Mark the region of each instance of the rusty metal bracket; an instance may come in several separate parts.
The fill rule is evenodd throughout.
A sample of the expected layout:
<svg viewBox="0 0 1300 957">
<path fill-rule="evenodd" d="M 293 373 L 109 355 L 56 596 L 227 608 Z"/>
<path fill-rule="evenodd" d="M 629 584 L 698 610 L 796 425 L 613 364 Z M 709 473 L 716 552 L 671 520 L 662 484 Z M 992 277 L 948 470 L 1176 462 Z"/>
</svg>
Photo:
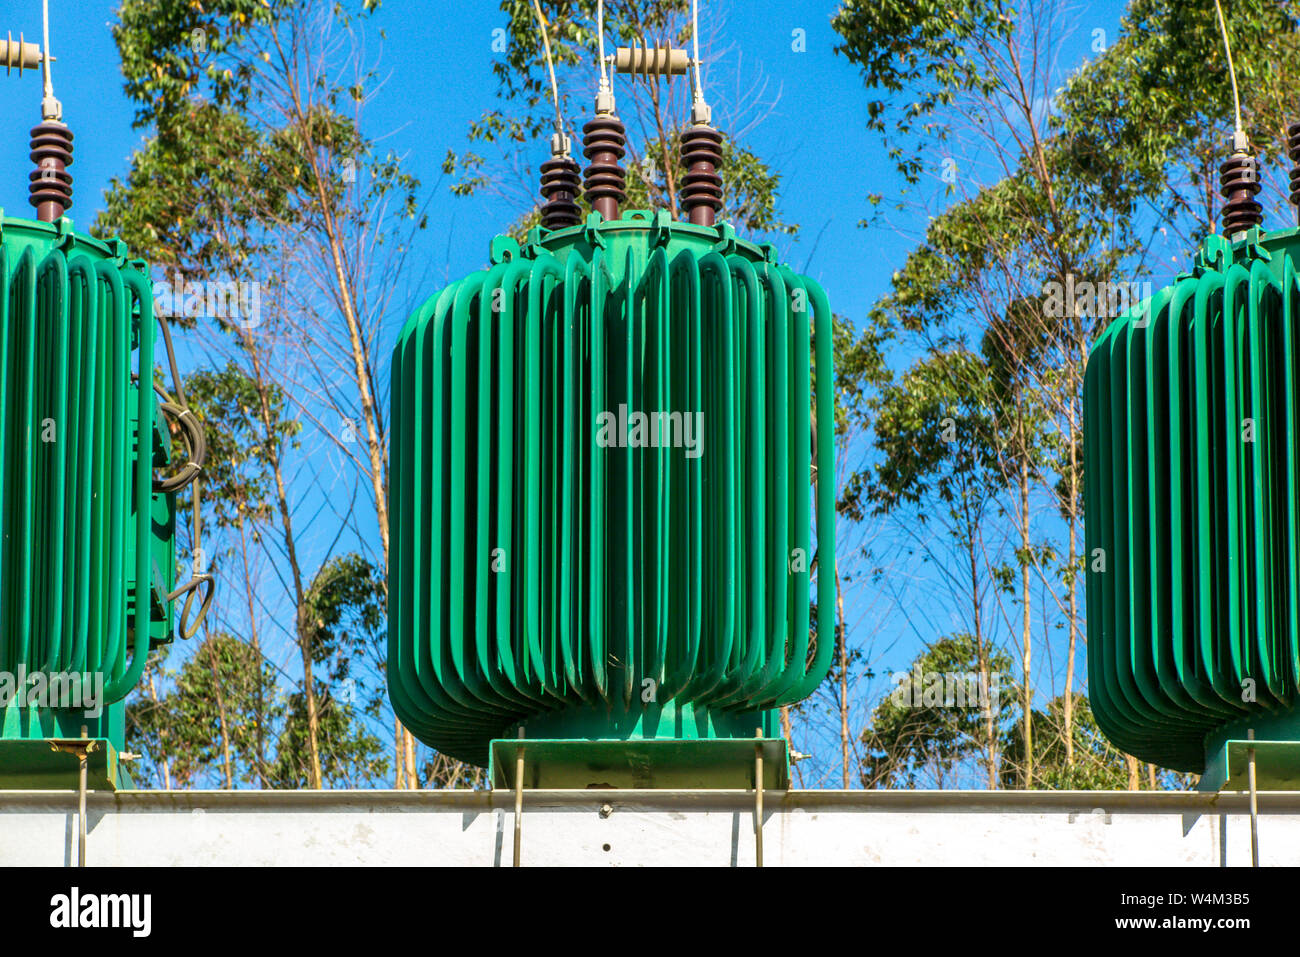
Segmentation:
<svg viewBox="0 0 1300 957">
<path fill-rule="evenodd" d="M 763 732 L 761 727 L 756 729 L 755 736 L 757 740 L 755 746 L 755 833 L 756 867 L 763 868 L 763 747 L 762 742 Z"/>
<path fill-rule="evenodd" d="M 1253 746 L 1248 749 L 1248 774 L 1250 809 L 1250 820 L 1252 867 L 1259 868 L 1257 781 L 1256 774 L 1256 750 Z M 1256 737 L 1253 728 L 1247 730 L 1247 739 L 1253 742 Z"/>
<path fill-rule="evenodd" d="M 516 757 L 515 780 L 514 844 L 513 849 L 513 867 L 521 867 L 521 846 L 525 749 L 521 746 L 518 750 Z M 518 738 L 523 741 L 525 734 L 524 728 L 520 726 L 518 733 Z"/>
<path fill-rule="evenodd" d="M 87 835 L 86 810 L 88 775 L 88 755 L 96 749 L 99 742 L 88 738 L 88 728 L 83 725 L 80 739 L 47 739 L 52 751 L 71 754 L 77 757 L 79 762 L 78 813 L 78 867 L 86 867 L 86 839 Z"/>
</svg>

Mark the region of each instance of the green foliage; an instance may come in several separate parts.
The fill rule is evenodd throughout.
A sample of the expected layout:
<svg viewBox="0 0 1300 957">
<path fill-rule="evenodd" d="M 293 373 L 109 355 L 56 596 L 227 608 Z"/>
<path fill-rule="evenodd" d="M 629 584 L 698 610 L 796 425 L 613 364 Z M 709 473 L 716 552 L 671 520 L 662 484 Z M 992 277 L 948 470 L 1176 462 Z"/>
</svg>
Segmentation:
<svg viewBox="0 0 1300 957">
<path fill-rule="evenodd" d="M 1071 77 L 1059 96 L 1059 156 L 1064 183 L 1083 202 L 1101 203 L 1118 216 L 1134 216 L 1146 202 L 1153 204 L 1164 221 L 1186 213 L 1196 221 L 1189 238 L 1195 243 L 1212 228 L 1218 165 L 1225 157 L 1227 139 L 1232 127 L 1232 90 L 1213 0 L 1132 0 L 1114 45 Z M 1232 40 L 1244 122 L 1251 139 L 1269 163 L 1282 157 L 1281 131 L 1295 109 L 1293 93 L 1300 65 L 1300 36 L 1297 32 L 1297 5 L 1291 0 L 1251 0 L 1223 5 Z"/>
<path fill-rule="evenodd" d="M 267 787 L 294 788 L 308 786 L 310 765 L 306 697 L 301 689 L 284 692 L 278 671 L 248 643 L 225 633 L 215 633 L 201 641 L 176 672 L 167 670 L 162 659 L 155 659 L 143 689 L 128 703 L 128 740 L 150 758 L 148 768 L 158 785 L 162 783 L 161 763 L 166 761 L 173 786 L 225 785 L 227 767 L 233 784 L 262 784 Z M 384 641 L 383 582 L 373 565 L 353 553 L 326 561 L 311 583 L 303 611 L 303 627 L 314 663 L 322 668 L 314 677 L 323 784 L 327 786 L 370 786 L 387 775 L 388 763 L 383 744 L 370 728 L 383 708 L 382 661 Z M 168 687 L 154 699 L 159 683 Z"/>
<path fill-rule="evenodd" d="M 858 520 L 869 511 L 880 514 L 934 500 L 944 505 L 963 541 L 974 535 L 977 518 L 996 489 L 999 475 L 994 417 L 990 414 L 992 386 L 988 367 L 979 355 L 961 349 L 931 354 L 908 371 L 900 382 L 886 386 L 872 402 L 875 424 L 874 443 L 879 455 L 874 470 L 861 470 L 849 478 L 839 510 Z"/>
<path fill-rule="evenodd" d="M 197 91 L 203 90 L 219 107 L 245 107 L 251 93 L 253 66 L 226 64 L 227 55 L 242 48 L 252 28 L 271 25 L 280 13 L 295 6 L 298 0 L 221 0 L 201 4 L 180 0 L 124 0 L 118 12 L 119 22 L 112 31 L 119 50 L 127 95 L 138 102 L 136 122 L 140 127 L 174 112 Z"/>
<path fill-rule="evenodd" d="M 990 712 L 998 732 L 1014 715 L 1015 688 L 1008 676 L 1012 660 L 1002 652 L 990 655 L 988 688 L 980 688 L 978 647 L 974 637 L 963 633 L 942 637 L 917 657 L 906 674 L 895 677 L 893 690 L 885 694 L 873 713 L 871 723 L 861 737 L 869 756 L 864 760 L 863 785 L 870 788 L 913 787 L 929 782 L 939 785 L 967 760 L 980 754 L 985 725 Z"/>
<path fill-rule="evenodd" d="M 220 527 L 236 524 L 241 514 L 254 524 L 270 521 L 273 478 L 270 466 L 276 447 L 292 444 L 301 427 L 297 420 L 285 418 L 285 397 L 279 385 L 270 384 L 266 391 L 273 436 L 269 443 L 262 420 L 261 399 L 255 382 L 232 360 L 220 369 L 200 369 L 185 378 L 185 392 L 191 408 L 203 424 L 207 441 L 208 459 L 202 475 L 208 513 Z"/>
<path fill-rule="evenodd" d="M 914 141 L 923 137 L 929 149 L 947 138 L 950 129 L 935 117 L 940 108 L 951 105 L 957 92 L 972 91 L 990 95 L 997 83 L 982 60 L 970 52 L 973 45 L 1004 43 L 1014 30 L 1016 9 L 996 0 L 844 0 L 831 23 L 844 41 L 836 50 L 861 69 L 867 88 L 874 95 L 867 105 L 868 127 L 882 134 L 890 156 L 909 183 L 917 182 L 925 164 Z"/>
<path fill-rule="evenodd" d="M 766 233 L 795 234 L 800 227 L 780 221 L 776 209 L 781 175 L 725 131 L 722 131 L 723 208 L 718 213 L 719 221 L 731 222 L 739 232 L 751 235 Z M 627 171 L 627 200 L 624 209 L 647 209 L 668 208 L 670 201 L 668 170 L 673 172 L 675 186 L 680 190 L 680 178 L 684 172 L 680 162 L 680 142 L 683 129 L 674 128 L 666 135 L 666 144 L 653 140 L 646 140 L 640 163 L 630 165 Z M 585 215 L 590 209 L 583 198 L 578 202 Z"/>
<path fill-rule="evenodd" d="M 1035 710 L 1033 715 L 1034 739 L 1034 787 L 1058 790 L 1122 790 L 1128 786 L 1128 771 L 1124 754 L 1110 744 L 1097 726 L 1086 695 L 1076 694 L 1072 711 L 1073 764 L 1067 763 L 1065 743 L 1064 695 L 1048 700 L 1045 710 Z M 1023 724 L 1018 722 L 1006 729 L 1001 752 L 1003 761 L 998 775 L 1003 787 L 1016 787 L 1023 776 L 1024 750 Z"/>
<path fill-rule="evenodd" d="M 326 666 L 329 683 L 334 687 L 347 689 L 347 696 L 371 714 L 377 714 L 382 702 L 383 687 L 367 688 L 364 683 L 366 660 L 381 661 L 384 656 L 379 653 L 385 641 L 385 589 L 382 571 L 356 553 L 351 553 L 328 560 L 318 571 L 307 591 L 301 612 L 303 640 L 307 642 L 314 662 Z"/>
<path fill-rule="evenodd" d="M 388 766 L 381 742 L 368 728 L 364 719 L 377 719 L 384 705 L 384 688 L 372 679 L 382 676 L 384 634 L 384 584 L 380 572 L 361 556 L 351 553 L 328 560 L 312 579 L 301 611 L 301 639 L 307 643 L 314 664 L 324 667 L 323 675 L 313 671 L 317 710 L 323 786 L 360 786 L 384 775 Z M 296 690 L 287 697 L 286 720 L 280 733 L 274 774 L 284 787 L 310 787 L 309 720 L 305 693 Z"/>
<path fill-rule="evenodd" d="M 196 97 L 208 100 L 220 108 L 243 112 L 257 95 L 258 64 L 288 54 L 272 40 L 266 41 L 266 34 L 288 18 L 312 9 L 312 0 L 132 0 L 123 0 L 112 32 L 119 51 L 127 96 L 137 102 L 136 126 L 164 122 Z M 374 12 L 380 5 L 374 0 L 352 3 L 332 0 L 330 14 L 346 24 L 353 17 Z"/>
<path fill-rule="evenodd" d="M 724 132 L 721 167 L 723 178 L 723 208 L 719 213 L 719 219 L 733 224 L 739 232 L 755 235 L 767 233 L 794 234 L 798 232 L 798 225 L 786 223 L 779 219 L 776 211 L 781 174 L 747 148 L 740 145 L 734 137 Z"/>
<path fill-rule="evenodd" d="M 321 757 L 322 783 L 324 787 L 366 787 L 384 779 L 390 766 L 381 741 L 357 719 L 357 709 L 334 698 L 323 684 L 317 691 L 318 722 Z M 278 788 L 298 789 L 310 786 L 307 707 L 304 694 L 296 691 L 287 697 L 287 717 L 280 731 L 272 774 Z"/>
<path fill-rule="evenodd" d="M 156 699 L 142 690 L 127 705 L 127 737 L 129 744 L 147 757 L 146 767 L 157 787 L 162 785 L 161 763 L 167 762 L 172 787 L 226 785 L 225 771 L 229 768 L 231 784 L 258 784 L 259 731 L 265 737 L 285 714 L 275 669 L 248 644 L 226 633 L 213 633 L 197 644 L 192 653 L 174 674 L 164 666 L 165 650 L 155 655 L 145 680 L 151 685 L 170 679 L 171 688 Z"/>
<path fill-rule="evenodd" d="M 866 323 L 857 328 L 843 316 L 835 315 L 833 319 L 833 360 L 835 376 L 835 418 L 837 438 L 847 438 L 860 431 L 866 431 L 871 423 L 870 395 L 889 381 L 890 373 L 885 356 L 887 334 L 874 324 Z M 815 390 L 816 372 L 815 367 L 811 373 Z"/>
<path fill-rule="evenodd" d="M 501 100 L 524 108 L 517 116 L 490 110 L 471 128 L 471 139 L 492 142 L 505 138 L 523 142 L 549 132 L 554 116 L 541 36 L 531 0 L 501 0 L 500 9 L 505 16 L 505 46 L 492 66 Z M 689 0 L 612 0 L 604 5 L 607 35 L 622 43 L 641 42 L 643 37 L 674 36 L 679 43 L 689 39 Z M 540 5 L 549 24 L 551 51 L 557 68 L 596 63 L 598 43 L 595 28 L 597 0 L 542 0 Z"/>
<path fill-rule="evenodd" d="M 919 787 L 952 779 L 963 765 L 984 759 L 985 712 L 977 708 L 957 707 L 949 683 L 938 679 L 949 674 L 970 674 L 978 670 L 974 638 L 961 634 L 942 639 L 917 658 L 909 672 L 882 698 L 862 739 L 872 757 L 863 775 L 864 787 Z M 1097 726 L 1086 696 L 1076 693 L 1072 713 L 1073 762 L 1067 762 L 1064 732 L 1064 696 L 1058 696 L 1033 713 L 1035 787 L 1058 790 L 1124 790 L 1130 784 L 1125 755 L 1108 742 Z M 1001 787 L 1016 788 L 1022 780 L 1024 761 L 1023 726 L 1019 711 L 1019 691 L 1008 676 L 1013 661 L 1000 652 L 991 658 L 991 672 L 1000 676 L 995 727 L 999 740 L 997 776 Z M 1169 783 L 1186 786 L 1186 781 L 1170 779 Z"/>
<path fill-rule="evenodd" d="M 372 76 L 366 73 L 361 85 L 313 87 L 310 99 L 286 89 L 284 75 L 302 81 L 284 52 L 280 35 L 291 21 L 310 15 L 321 0 L 227 0 L 199 5 L 183 0 L 125 0 L 114 31 L 129 97 L 138 104 L 137 125 L 152 127 L 152 135 L 133 156 L 127 180 L 113 178 L 93 230 L 98 235 L 120 234 L 135 252 L 167 273 L 195 280 L 217 275 L 233 280 L 259 280 L 270 295 L 282 270 L 266 263 L 293 254 L 293 243 L 328 217 L 367 232 L 385 207 L 394 203 L 404 217 L 425 224 L 419 213 L 419 181 L 404 171 L 393 152 L 379 153 L 351 115 Z M 353 5 L 334 3 L 329 14 L 345 25 L 358 12 Z M 378 4 L 364 3 L 360 12 L 372 11 Z"/>
<path fill-rule="evenodd" d="M 872 311 L 883 321 L 911 332 L 945 328 L 964 315 L 954 309 L 954 303 L 968 303 L 971 309 L 982 307 L 972 279 L 1007 262 L 1034 257 L 1033 240 L 1046 213 L 1043 197 L 1032 177 L 1021 171 L 980 190 L 974 196 L 954 204 L 928 224 L 924 241 L 908 255 L 903 267 L 893 276 L 891 291 Z"/>
<path fill-rule="evenodd" d="M 282 160 L 272 155 L 266 142 L 242 114 L 221 110 L 211 104 L 194 104 L 170 113 L 164 134 L 152 138 L 134 154 L 126 183 L 114 176 L 105 195 L 105 207 L 91 229 L 98 236 L 120 235 L 135 254 L 150 261 L 169 277 L 178 272 L 192 279 L 228 271 L 231 263 L 246 263 L 267 251 L 266 240 L 241 229 L 225 229 L 222 225 L 252 218 L 258 207 L 283 210 L 287 202 L 271 169 Z M 232 280 L 249 280 L 249 275 L 231 275 Z M 186 317 L 178 317 L 181 324 L 190 324 Z"/>
</svg>

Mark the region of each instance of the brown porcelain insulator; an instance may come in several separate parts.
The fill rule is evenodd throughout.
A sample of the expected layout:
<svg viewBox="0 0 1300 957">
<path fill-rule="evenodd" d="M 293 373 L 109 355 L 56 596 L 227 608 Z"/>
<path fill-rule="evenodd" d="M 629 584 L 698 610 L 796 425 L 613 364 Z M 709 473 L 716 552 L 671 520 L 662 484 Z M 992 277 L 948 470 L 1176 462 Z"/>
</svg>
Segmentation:
<svg viewBox="0 0 1300 957">
<path fill-rule="evenodd" d="M 1257 159 L 1252 155 L 1245 153 L 1234 153 L 1220 168 L 1221 193 L 1225 200 L 1222 216 L 1224 234 L 1230 237 L 1263 224 L 1262 207 L 1254 198 L 1260 191 Z"/>
<path fill-rule="evenodd" d="M 717 172 L 722 162 L 722 135 L 710 126 L 694 125 L 683 134 L 681 141 L 682 164 L 686 171 L 682 179 L 681 204 L 689 222 L 706 226 L 714 224 L 717 211 L 722 208 L 722 178 Z"/>
<path fill-rule="evenodd" d="M 1300 213 L 1300 121 L 1288 127 L 1288 140 L 1289 154 L 1294 164 L 1290 173 L 1290 202 L 1297 207 L 1297 212 Z"/>
<path fill-rule="evenodd" d="M 576 161 L 567 155 L 553 157 L 541 165 L 541 192 L 546 201 L 541 208 L 541 225 L 547 229 L 556 229 L 577 225 L 580 221 L 580 209 L 576 201 L 581 189 L 581 178 L 580 169 Z"/>
<path fill-rule="evenodd" d="M 65 124 L 48 119 L 32 129 L 30 158 L 38 167 L 29 174 L 29 202 L 36 208 L 38 220 L 52 223 L 59 219 L 72 205 L 72 177 L 66 170 L 73 160 L 72 153 L 73 134 Z"/>
<path fill-rule="evenodd" d="M 583 153 L 589 162 L 584 178 L 584 194 L 589 204 L 607 220 L 617 220 L 619 204 L 626 199 L 626 174 L 618 162 L 625 154 L 625 127 L 616 115 L 598 113 L 595 118 L 584 125 Z"/>
</svg>

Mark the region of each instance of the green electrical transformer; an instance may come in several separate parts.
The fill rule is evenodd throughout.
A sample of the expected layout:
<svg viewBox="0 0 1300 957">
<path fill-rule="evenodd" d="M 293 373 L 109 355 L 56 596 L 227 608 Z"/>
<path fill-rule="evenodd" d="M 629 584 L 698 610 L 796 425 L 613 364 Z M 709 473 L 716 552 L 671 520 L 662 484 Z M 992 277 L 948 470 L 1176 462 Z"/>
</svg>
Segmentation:
<svg viewBox="0 0 1300 957">
<path fill-rule="evenodd" d="M 1089 697 L 1099 726 L 1120 749 L 1159 766 L 1203 774 L 1203 788 L 1244 787 L 1247 749 L 1257 752 L 1261 787 L 1300 787 L 1300 391 L 1300 231 L 1228 230 L 1233 239 L 1209 235 L 1192 271 L 1111 324 L 1091 351 L 1085 375 L 1084 399 Z"/>
<path fill-rule="evenodd" d="M 175 508 L 174 493 L 155 491 L 154 470 L 167 465 L 172 441 L 151 381 L 155 355 L 155 325 L 150 281 L 144 263 L 128 259 L 121 241 L 102 242 L 72 231 L 70 221 L 38 222 L 0 217 L 0 787 L 75 787 L 78 760 L 51 747 L 61 739 L 90 738 L 96 745 L 89 756 L 92 786 L 123 787 L 131 782 L 117 758 L 124 744 L 124 698 L 141 677 L 150 647 L 172 640 Z"/>
<path fill-rule="evenodd" d="M 491 243 L 491 265 L 435 294 L 406 324 L 393 353 L 388 686 L 397 717 L 421 740 L 456 759 L 493 768 L 494 783 L 507 782 L 521 750 L 527 750 L 530 786 L 709 786 L 728 782 L 727 773 L 767 747 L 769 784 L 787 780 L 788 760 L 774 709 L 808 696 L 826 676 L 834 643 L 816 623 L 834 621 L 834 469 L 831 311 L 820 285 L 780 264 L 773 247 L 739 240 L 730 226 L 676 221 L 665 211 L 629 211 L 608 220 L 598 213 L 560 229 L 535 228 L 524 245 L 502 236 Z M 812 616 L 811 577 L 815 569 L 818 615 Z"/>
</svg>

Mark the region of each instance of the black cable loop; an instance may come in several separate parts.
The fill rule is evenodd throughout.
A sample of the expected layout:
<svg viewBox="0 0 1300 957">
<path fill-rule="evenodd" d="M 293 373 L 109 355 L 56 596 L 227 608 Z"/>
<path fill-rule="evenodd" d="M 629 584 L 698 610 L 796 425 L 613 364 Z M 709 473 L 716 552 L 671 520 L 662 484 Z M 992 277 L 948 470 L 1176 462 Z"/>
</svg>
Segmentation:
<svg viewBox="0 0 1300 957">
<path fill-rule="evenodd" d="M 176 396 L 174 400 L 161 385 L 155 383 L 154 388 L 160 399 L 159 407 L 168 423 L 175 426 L 186 449 L 187 459 L 178 471 L 168 475 L 156 475 L 153 480 L 154 491 L 175 494 L 193 484 L 192 499 L 191 538 L 193 554 L 201 553 L 201 476 L 207 453 L 205 429 L 187 404 L 177 364 L 169 325 L 164 317 L 158 316 Z M 197 634 L 211 607 L 215 588 L 215 579 L 210 573 L 194 571 L 189 581 L 165 596 L 165 602 L 171 602 L 185 594 L 178 625 L 178 632 L 182 639 L 188 640 Z M 189 620 L 195 598 L 204 582 L 207 586 L 192 625 Z"/>
</svg>

